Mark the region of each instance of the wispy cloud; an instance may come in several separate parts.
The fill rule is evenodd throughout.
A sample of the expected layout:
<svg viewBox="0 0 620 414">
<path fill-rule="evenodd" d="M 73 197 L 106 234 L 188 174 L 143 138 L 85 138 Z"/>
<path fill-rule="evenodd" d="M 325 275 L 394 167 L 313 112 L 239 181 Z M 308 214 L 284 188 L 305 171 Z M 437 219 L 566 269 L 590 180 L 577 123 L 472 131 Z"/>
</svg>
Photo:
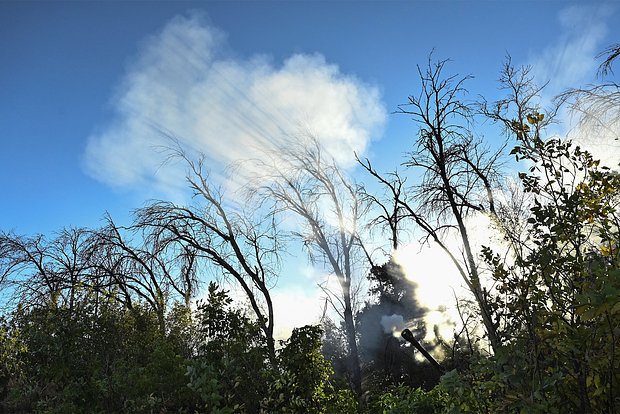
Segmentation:
<svg viewBox="0 0 620 414">
<path fill-rule="evenodd" d="M 588 89 L 595 82 L 600 60 L 596 57 L 608 45 L 604 42 L 614 42 L 607 39 L 608 23 L 616 11 L 610 6 L 597 4 L 571 6 L 559 12 L 560 31 L 556 40 L 530 60 L 535 78 L 538 84 L 548 83 L 543 92 L 542 100 L 543 106 L 548 104 L 558 95 L 570 89 Z M 567 136 L 579 145 L 585 148 L 609 167 L 616 167 L 620 161 L 620 145 L 617 140 L 620 135 L 620 124 L 617 119 L 617 111 L 593 114 L 589 117 L 583 118 L 584 114 L 566 109 L 559 114 L 560 124 L 554 132 L 562 136 Z M 600 109 L 600 105 L 596 103 L 596 93 L 591 95 L 580 103 L 580 110 L 590 111 Z"/>
<path fill-rule="evenodd" d="M 364 83 L 354 76 L 345 74 L 319 54 L 294 54 L 278 65 L 265 56 L 254 56 L 247 59 L 229 58 L 224 33 L 206 24 L 200 15 L 172 19 L 160 33 L 146 41 L 140 54 L 120 84 L 113 103 L 116 114 L 114 119 L 89 138 L 84 157 L 84 165 L 87 172 L 100 181 L 114 187 L 149 189 L 158 193 L 171 191 L 183 181 L 183 170 L 170 166 L 161 167 L 163 156 L 159 149 L 171 145 L 165 134 L 174 135 L 182 146 L 205 153 L 209 161 L 208 167 L 215 173 L 221 173 L 230 163 L 255 157 L 262 151 L 271 149 L 302 132 L 311 132 L 343 166 L 353 165 L 353 150 L 363 154 L 371 139 L 381 133 L 386 114 L 378 88 Z"/>
<path fill-rule="evenodd" d="M 609 6 L 601 5 L 576 5 L 563 9 L 558 16 L 560 28 L 557 39 L 532 57 L 530 61 L 536 81 L 541 84 L 548 82 L 545 92 L 548 97 L 553 97 L 569 88 L 577 87 L 593 81 L 598 66 L 596 56 L 601 50 L 608 31 L 608 26 L 607 22 L 612 11 Z M 547 39 L 541 39 L 542 44 Z"/>
</svg>

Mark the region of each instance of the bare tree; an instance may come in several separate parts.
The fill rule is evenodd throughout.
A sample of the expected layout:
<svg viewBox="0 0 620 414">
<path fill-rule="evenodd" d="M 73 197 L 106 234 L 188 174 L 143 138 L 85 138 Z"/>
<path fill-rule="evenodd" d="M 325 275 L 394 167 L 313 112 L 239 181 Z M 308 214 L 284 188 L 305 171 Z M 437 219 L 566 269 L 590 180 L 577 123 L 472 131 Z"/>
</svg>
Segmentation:
<svg viewBox="0 0 620 414">
<path fill-rule="evenodd" d="M 396 251 L 400 244 L 403 227 L 402 221 L 406 221 L 408 214 L 407 209 L 403 206 L 410 203 L 409 194 L 406 187 L 407 178 L 403 176 L 396 171 L 382 176 L 376 172 L 368 159 L 361 160 L 356 154 L 356 161 L 378 181 L 383 186 L 384 194 L 380 196 L 369 193 L 363 186 L 361 189 L 362 196 L 369 205 L 377 209 L 379 213 L 366 226 L 372 230 L 376 228 L 383 229 L 387 228 L 392 250 Z"/>
<path fill-rule="evenodd" d="M 605 76 L 609 74 L 609 73 L 613 73 L 612 66 L 614 62 L 620 55 L 620 43 L 617 43 L 610 46 L 603 51 L 597 55 L 597 58 L 605 57 L 604 61 L 602 62 L 599 68 L 599 76 Z"/>
<path fill-rule="evenodd" d="M 274 214 L 291 213 L 301 220 L 302 228 L 294 233 L 302 241 L 312 261 L 320 261 L 331 270 L 339 282 L 340 292 L 333 292 L 326 285 L 322 285 L 328 301 L 344 322 L 349 354 L 349 367 L 353 389 L 359 394 L 361 390 L 361 375 L 354 317 L 356 290 L 356 271 L 362 267 L 367 257 L 360 242 L 358 228 L 361 218 L 366 211 L 356 186 L 351 183 L 332 158 L 323 152 L 320 143 L 311 136 L 306 141 L 280 148 L 272 164 L 261 163 L 260 167 L 265 173 L 256 184 L 254 195 L 263 199 L 275 201 Z"/>
<path fill-rule="evenodd" d="M 576 89 L 570 89 L 559 96 L 557 100 L 561 104 L 567 103 L 570 110 L 576 121 L 577 131 L 580 139 L 587 139 L 590 144 L 609 143 L 615 141 L 617 146 L 620 139 L 620 85 L 612 81 L 608 81 L 598 84 Z M 620 55 L 620 44 L 616 44 L 609 47 L 597 56 L 606 58 L 599 68 L 599 74 L 602 78 L 612 73 L 612 64 Z"/>
<path fill-rule="evenodd" d="M 80 229 L 64 229 L 50 240 L 41 235 L 28 237 L 7 233 L 0 234 L 0 289 L 5 288 L 7 293 L 24 305 L 68 306 L 72 310 L 88 292 L 92 267 L 92 231 Z"/>
<path fill-rule="evenodd" d="M 545 110 L 545 114 L 540 113 L 541 109 L 539 105 L 540 95 L 546 85 L 539 86 L 535 84 L 529 66 L 515 67 L 509 55 L 503 64 L 499 80 L 500 90 L 505 91 L 506 97 L 493 102 L 489 102 L 483 99 L 478 106 L 479 112 L 485 117 L 501 125 L 505 134 L 516 139 L 517 146 L 510 153 L 516 156 L 518 162 L 521 159 L 519 153 L 522 147 L 532 151 L 536 151 L 535 140 L 539 140 L 543 130 L 553 123 L 559 109 L 559 101 Z M 526 252 L 531 246 L 527 239 L 527 222 L 532 204 L 532 196 L 525 192 L 520 182 L 504 182 L 501 189 L 503 200 L 498 201 L 494 217 L 494 223 L 509 245 L 509 251 L 513 254 L 524 257 Z"/>
<path fill-rule="evenodd" d="M 200 260 L 211 265 L 212 270 L 225 277 L 231 277 L 242 290 L 248 300 L 266 340 L 270 358 L 275 362 L 274 313 L 270 291 L 275 281 L 280 249 L 278 230 L 274 221 L 261 217 L 259 213 L 245 213 L 238 207 L 224 199 L 221 190 L 214 187 L 204 167 L 205 157 L 201 156 L 197 161 L 192 160 L 181 150 L 174 154 L 183 160 L 189 168 L 187 179 L 194 196 L 195 203 L 189 207 L 163 201 L 155 202 L 137 211 L 135 227 L 144 230 L 153 244 L 167 248 L 172 244 L 181 245 L 195 256 L 193 260 Z"/>
<path fill-rule="evenodd" d="M 473 251 L 466 219 L 474 213 L 496 214 L 494 191 L 498 177 L 497 173 L 504 145 L 494 150 L 486 147 L 482 141 L 474 137 L 471 127 L 475 108 L 464 101 L 464 84 L 470 77 L 443 77 L 443 71 L 446 61 L 431 62 L 430 58 L 425 70 L 418 68 L 421 81 L 421 89 L 418 95 L 410 96 L 407 104 L 399 106 L 397 113 L 410 115 L 419 128 L 413 151 L 407 154 L 407 160 L 403 165 L 421 172 L 421 181 L 403 191 L 404 179 L 398 174 L 384 175 L 375 170 L 368 159 L 359 163 L 384 186 L 392 197 L 391 217 L 386 220 L 394 232 L 396 223 L 405 218 L 412 220 L 424 235 L 423 240 L 434 242 L 448 255 L 476 300 L 492 348 L 496 350 L 500 345 L 496 324 L 480 279 L 480 273 L 476 259 L 477 253 Z M 457 232 L 461 247 L 459 252 L 452 250 L 446 242 L 446 235 Z"/>
<path fill-rule="evenodd" d="M 197 287 L 196 272 L 196 257 L 195 250 L 176 243 L 160 244 L 156 237 L 138 227 L 125 228 L 115 224 L 108 215 L 107 225 L 96 233 L 95 249 L 99 253 L 95 256 L 98 272 L 97 277 L 108 280 L 108 286 L 120 291 L 116 298 L 128 308 L 132 308 L 134 298 L 145 301 L 157 315 L 161 331 L 165 333 L 165 313 L 171 300 L 178 298 L 188 307 Z"/>
<path fill-rule="evenodd" d="M 151 243 L 148 239 L 132 230 L 119 227 L 108 217 L 108 225 L 99 230 L 75 229 L 64 229 L 50 240 L 42 236 L 24 237 L 6 233 L 0 236 L 0 270 L 2 275 L 0 287 L 6 288 L 9 295 L 23 305 L 65 307 L 70 311 L 79 306 L 83 299 L 89 296 L 97 309 L 100 297 L 113 298 L 131 310 L 134 300 L 141 300 L 149 304 L 158 316 L 161 330 L 165 332 L 164 317 L 168 302 L 175 295 L 181 296 L 187 305 L 195 289 L 195 254 L 189 251 L 179 255 L 171 255 L 170 249 L 165 250 Z M 139 236 L 130 240 L 130 235 Z"/>
</svg>

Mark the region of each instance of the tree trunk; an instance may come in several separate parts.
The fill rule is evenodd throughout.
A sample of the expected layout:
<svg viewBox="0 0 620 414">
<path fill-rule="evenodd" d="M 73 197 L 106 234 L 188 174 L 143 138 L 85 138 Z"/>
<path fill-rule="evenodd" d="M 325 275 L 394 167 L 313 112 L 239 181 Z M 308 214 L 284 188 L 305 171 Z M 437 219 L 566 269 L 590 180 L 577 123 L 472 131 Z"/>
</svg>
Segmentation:
<svg viewBox="0 0 620 414">
<path fill-rule="evenodd" d="M 350 293 L 347 291 L 344 296 L 345 307 L 344 312 L 347 342 L 349 349 L 349 366 L 351 377 L 351 384 L 354 391 L 359 397 L 361 394 L 361 375 L 360 362 L 356 338 L 356 331 L 353 317 L 350 297 Z"/>
</svg>

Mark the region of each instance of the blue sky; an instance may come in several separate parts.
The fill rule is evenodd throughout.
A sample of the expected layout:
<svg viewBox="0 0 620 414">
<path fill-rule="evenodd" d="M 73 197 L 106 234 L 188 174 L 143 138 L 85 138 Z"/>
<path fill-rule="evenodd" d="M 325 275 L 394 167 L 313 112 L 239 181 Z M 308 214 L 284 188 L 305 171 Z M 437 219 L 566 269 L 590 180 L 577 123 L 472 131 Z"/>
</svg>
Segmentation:
<svg viewBox="0 0 620 414">
<path fill-rule="evenodd" d="M 154 147 L 162 142 L 154 130 L 148 128 L 149 121 L 184 137 L 190 145 L 209 153 L 216 174 L 227 163 L 251 154 L 247 143 L 268 135 L 281 118 L 296 118 L 325 138 L 350 166 L 352 148 L 369 156 L 381 169 L 394 169 L 410 145 L 415 129 L 406 117 L 390 114 L 418 88 L 416 64 L 424 64 L 433 47 L 437 58 L 451 58 L 448 72 L 476 76 L 467 86 L 473 96 L 499 97 L 496 81 L 504 57 L 509 52 L 516 64 L 532 64 L 539 81 L 550 80 L 549 96 L 567 87 L 584 85 L 595 80 L 596 54 L 620 38 L 617 24 L 620 2 L 518 1 L 395 1 L 161 2 L 0 2 L 0 229 L 26 233 L 49 233 L 65 226 L 97 226 L 106 210 L 120 222 L 128 222 L 128 213 L 150 198 L 174 198 L 181 178 L 178 170 L 161 168 Z"/>
<path fill-rule="evenodd" d="M 451 71 L 477 76 L 469 85 L 472 94 L 494 94 L 499 66 L 508 51 L 519 64 L 535 61 L 551 48 L 566 40 L 570 28 L 561 26 L 560 13 L 579 3 L 556 1 L 528 2 L 455 1 L 418 2 L 245 2 L 0 2 L 0 119 L 2 147 L 0 154 L 0 183 L 3 201 L 0 206 L 0 228 L 26 233 L 49 232 L 64 226 L 95 226 L 105 209 L 120 217 L 154 194 L 130 187 L 111 187 L 94 178 L 84 167 L 84 156 L 89 137 L 107 128 L 115 117 L 115 97 L 125 76 L 144 51 L 145 41 L 159 33 L 176 16 L 203 14 L 203 23 L 221 31 L 226 38 L 222 55 L 244 61 L 263 54 L 277 67 L 294 54 L 321 54 L 328 64 L 337 65 L 341 73 L 378 88 L 388 118 L 383 129 L 377 129 L 368 153 L 388 168 L 401 160 L 399 152 L 409 141 L 414 129 L 404 117 L 388 114 L 416 88 L 415 64 L 423 63 L 433 47 L 438 57 L 453 59 Z M 617 20 L 617 3 L 592 3 L 582 9 L 584 20 L 592 19 L 590 30 L 603 26 L 605 33 L 596 40 L 594 53 L 620 38 L 612 22 Z"/>
</svg>

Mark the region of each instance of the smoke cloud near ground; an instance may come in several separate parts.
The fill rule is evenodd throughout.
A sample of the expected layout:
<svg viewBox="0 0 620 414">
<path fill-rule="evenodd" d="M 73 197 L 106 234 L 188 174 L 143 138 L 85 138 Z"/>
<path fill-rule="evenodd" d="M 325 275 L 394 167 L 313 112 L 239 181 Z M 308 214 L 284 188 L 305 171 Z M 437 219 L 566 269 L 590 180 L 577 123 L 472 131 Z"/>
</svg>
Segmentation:
<svg viewBox="0 0 620 414">
<path fill-rule="evenodd" d="M 454 333 L 462 328 L 461 316 L 457 308 L 457 300 L 471 300 L 473 297 L 456 267 L 449 257 L 440 247 L 433 243 L 421 245 L 417 243 L 410 243 L 399 248 L 394 254 L 395 261 L 401 266 L 407 278 L 416 283 L 415 297 L 419 304 L 427 309 L 424 315 L 425 333 L 425 340 L 433 341 L 437 332 L 445 341 L 453 338 Z M 491 247 L 495 251 L 503 253 L 506 249 L 501 236 L 488 217 L 482 214 L 476 214 L 468 218 L 466 222 L 473 251 L 480 252 L 483 246 Z M 451 251 L 459 252 L 461 248 L 460 236 L 455 232 L 447 232 L 444 242 Z M 492 285 L 483 271 L 481 277 L 484 285 L 490 290 Z"/>
</svg>

